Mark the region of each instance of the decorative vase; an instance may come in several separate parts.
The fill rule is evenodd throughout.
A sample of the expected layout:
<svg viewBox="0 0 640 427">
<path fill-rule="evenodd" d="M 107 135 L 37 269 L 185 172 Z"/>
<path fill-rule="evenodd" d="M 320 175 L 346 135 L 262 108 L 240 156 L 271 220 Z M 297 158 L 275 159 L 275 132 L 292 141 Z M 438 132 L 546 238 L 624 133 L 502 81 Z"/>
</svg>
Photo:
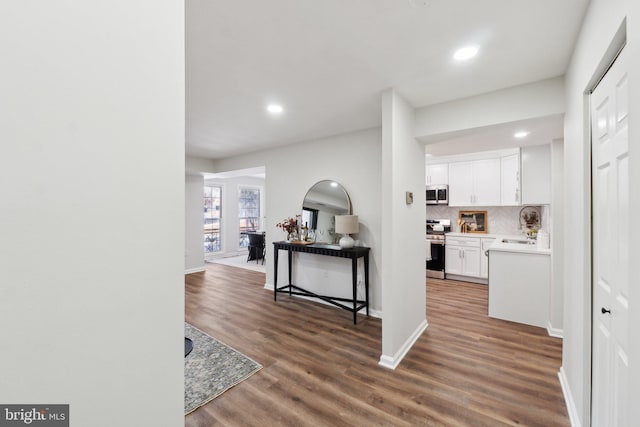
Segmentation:
<svg viewBox="0 0 640 427">
<path fill-rule="evenodd" d="M 287 241 L 290 242 L 298 240 L 298 234 L 296 230 L 292 231 L 288 234 Z"/>
</svg>

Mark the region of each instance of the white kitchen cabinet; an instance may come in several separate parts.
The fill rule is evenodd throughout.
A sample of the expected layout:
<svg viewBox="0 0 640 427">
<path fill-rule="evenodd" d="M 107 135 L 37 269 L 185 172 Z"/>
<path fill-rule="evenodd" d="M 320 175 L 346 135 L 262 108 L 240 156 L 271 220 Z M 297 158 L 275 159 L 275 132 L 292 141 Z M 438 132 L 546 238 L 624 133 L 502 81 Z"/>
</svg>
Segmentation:
<svg viewBox="0 0 640 427">
<path fill-rule="evenodd" d="M 449 168 L 447 162 L 442 164 L 434 164 L 426 165 L 426 185 L 447 185 L 449 178 Z"/>
<path fill-rule="evenodd" d="M 520 156 L 517 154 L 501 157 L 501 179 L 502 183 L 501 190 L 501 206 L 516 206 L 521 204 L 520 177 Z"/>
<path fill-rule="evenodd" d="M 499 158 L 493 159 L 486 159 L 467 162 L 457 162 L 449 164 L 449 206 L 496 206 L 501 204 L 501 167 Z"/>
<path fill-rule="evenodd" d="M 445 273 L 455 275 L 475 277 L 480 277 L 481 273 L 480 242 L 480 238 L 470 238 L 458 237 L 456 238 L 447 238 L 445 249 Z"/>
<path fill-rule="evenodd" d="M 457 162 L 449 164 L 449 206 L 472 206 L 472 201 L 473 191 L 472 162 Z"/>
<path fill-rule="evenodd" d="M 473 166 L 474 194 L 474 205 L 479 206 L 496 206 L 501 204 L 501 178 L 500 159 L 490 159 L 474 161 Z"/>
<path fill-rule="evenodd" d="M 551 167 L 550 144 L 527 147 L 522 147 L 521 151 L 522 173 L 522 204 L 538 205 L 543 204 L 550 204 L 551 200 Z"/>
<path fill-rule="evenodd" d="M 488 259 L 487 252 L 495 240 L 494 238 L 482 238 L 481 241 L 480 267 L 480 277 L 484 278 L 488 278 Z"/>
</svg>

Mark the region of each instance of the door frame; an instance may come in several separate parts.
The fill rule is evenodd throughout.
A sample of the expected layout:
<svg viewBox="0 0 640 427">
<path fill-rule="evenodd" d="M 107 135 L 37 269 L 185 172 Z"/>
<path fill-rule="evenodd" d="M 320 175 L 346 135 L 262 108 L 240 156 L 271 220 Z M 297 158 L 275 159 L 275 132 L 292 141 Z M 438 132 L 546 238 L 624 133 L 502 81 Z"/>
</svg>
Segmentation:
<svg viewBox="0 0 640 427">
<path fill-rule="evenodd" d="M 595 70 L 584 92 L 584 104 L 585 114 L 588 118 L 585 123 L 586 129 L 586 142 L 588 146 L 588 160 L 586 166 L 588 168 L 589 186 L 587 195 L 589 208 L 587 245 L 589 249 L 588 264 L 587 268 L 588 292 L 584 308 L 588 326 L 588 345 L 589 351 L 587 357 L 588 373 L 587 382 L 589 386 L 587 402 L 589 406 L 587 425 L 591 425 L 593 406 L 593 394 L 592 390 L 593 380 L 593 349 L 594 321 L 593 317 L 594 295 L 593 283 L 594 271 L 593 218 L 594 214 L 593 199 L 593 137 L 591 127 L 593 116 L 591 109 L 591 97 L 592 93 L 611 67 L 627 43 L 626 18 L 621 24 Z"/>
</svg>

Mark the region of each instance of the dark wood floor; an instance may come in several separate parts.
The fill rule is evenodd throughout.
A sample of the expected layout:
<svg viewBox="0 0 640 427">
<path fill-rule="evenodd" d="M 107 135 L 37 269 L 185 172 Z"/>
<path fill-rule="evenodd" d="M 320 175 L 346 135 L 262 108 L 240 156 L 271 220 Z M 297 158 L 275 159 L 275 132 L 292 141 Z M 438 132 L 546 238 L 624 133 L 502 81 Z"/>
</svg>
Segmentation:
<svg viewBox="0 0 640 427">
<path fill-rule="evenodd" d="M 206 272 L 186 275 L 186 321 L 261 363 L 264 369 L 186 417 L 185 426 L 417 426 L 501 426 L 506 425 L 549 426 L 570 426 L 557 375 L 561 361 L 562 340 L 549 337 L 543 329 L 487 318 L 487 286 L 428 278 L 427 293 L 427 310 L 428 328 L 395 371 L 378 366 L 381 348 L 381 320 L 363 317 L 353 326 L 351 312 L 283 295 L 274 303 L 272 293 L 264 289 L 264 274 L 217 264 L 207 264 Z"/>
</svg>

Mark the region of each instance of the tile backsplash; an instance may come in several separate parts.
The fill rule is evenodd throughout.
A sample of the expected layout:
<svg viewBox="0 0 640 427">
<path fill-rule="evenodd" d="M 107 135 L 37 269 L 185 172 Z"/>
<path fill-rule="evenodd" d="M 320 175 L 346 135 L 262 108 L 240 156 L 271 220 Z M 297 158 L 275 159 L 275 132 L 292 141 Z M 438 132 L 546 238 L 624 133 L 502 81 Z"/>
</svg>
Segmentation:
<svg viewBox="0 0 640 427">
<path fill-rule="evenodd" d="M 456 222 L 458 218 L 460 210 L 478 210 L 487 211 L 488 221 L 488 228 L 487 232 L 490 234 L 496 234 L 517 235 L 523 233 L 519 228 L 519 218 L 520 212 L 524 206 L 505 206 L 483 207 L 452 207 L 446 206 L 428 205 L 426 208 L 426 219 L 450 219 L 452 231 L 459 231 L 456 226 Z M 539 210 L 541 214 L 541 229 L 549 230 L 549 224 L 547 223 L 549 216 L 547 207 L 536 206 Z"/>
</svg>

